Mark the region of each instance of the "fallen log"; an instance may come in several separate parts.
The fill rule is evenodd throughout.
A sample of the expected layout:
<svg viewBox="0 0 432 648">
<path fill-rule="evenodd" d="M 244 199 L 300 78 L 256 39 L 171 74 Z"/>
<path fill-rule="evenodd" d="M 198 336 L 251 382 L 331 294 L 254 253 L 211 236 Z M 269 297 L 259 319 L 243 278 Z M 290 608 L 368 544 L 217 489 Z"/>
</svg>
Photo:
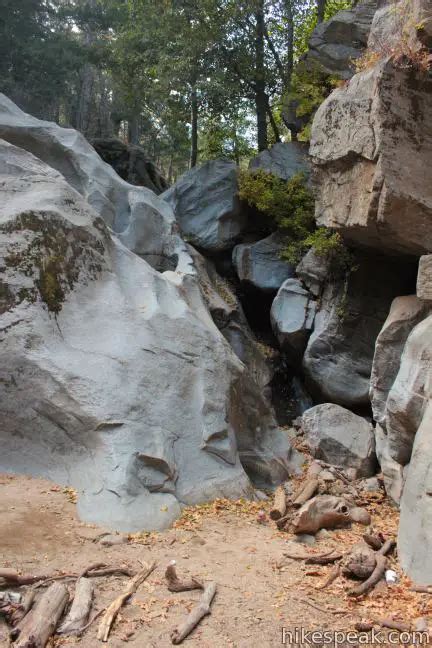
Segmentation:
<svg viewBox="0 0 432 648">
<path fill-rule="evenodd" d="M 211 582 L 205 586 L 203 594 L 197 605 L 193 608 L 183 623 L 182 623 L 173 630 L 171 634 L 171 640 L 174 645 L 178 645 L 190 634 L 203 618 L 211 613 L 210 607 L 217 590 L 216 583 Z"/>
<path fill-rule="evenodd" d="M 387 561 L 386 557 L 378 553 L 376 555 L 376 565 L 374 570 L 370 577 L 365 581 L 348 592 L 349 596 L 357 597 L 367 593 L 380 581 L 384 574 L 387 566 Z"/>
<path fill-rule="evenodd" d="M 120 609 L 130 597 L 154 570 L 156 567 L 156 563 L 155 562 L 145 566 L 142 571 L 132 578 L 124 592 L 119 596 L 108 606 L 100 623 L 97 636 L 98 640 L 105 642 L 107 641 L 113 623 Z"/>
<path fill-rule="evenodd" d="M 293 508 L 299 508 L 314 496 L 318 491 L 319 485 L 319 481 L 317 477 L 310 477 L 306 479 L 306 480 L 299 494 L 295 498 L 293 502 Z"/>
<path fill-rule="evenodd" d="M 50 638 L 55 632 L 57 626 L 69 599 L 69 594 L 65 585 L 61 583 L 53 583 L 44 593 L 35 607 L 24 617 L 15 648 L 44 648 Z"/>
<path fill-rule="evenodd" d="M 70 610 L 64 622 L 63 622 L 58 630 L 58 634 L 79 635 L 82 629 L 85 625 L 89 616 L 93 599 L 93 586 L 91 582 L 88 578 L 80 577 L 76 583 L 74 599 Z"/>
<path fill-rule="evenodd" d="M 350 524 L 350 519 L 349 515 L 350 509 L 347 502 L 342 498 L 326 495 L 318 495 L 304 504 L 298 512 L 293 524 L 293 532 L 296 534 L 314 534 L 322 528 L 339 528 Z"/>
<path fill-rule="evenodd" d="M 286 495 L 285 490 L 283 485 L 281 485 L 276 488 L 274 495 L 274 500 L 273 507 L 270 511 L 270 518 L 275 521 L 280 519 L 284 517 L 286 512 Z"/>
<path fill-rule="evenodd" d="M 167 567 L 165 573 L 165 577 L 167 581 L 167 586 L 169 591 L 173 592 L 177 592 L 188 591 L 198 589 L 203 589 L 203 584 L 194 578 L 190 580 L 183 581 L 179 579 L 175 568 L 176 562 L 175 560 L 172 560 Z"/>
<path fill-rule="evenodd" d="M 279 530 L 283 530 L 288 522 L 291 520 L 292 516 L 292 512 L 291 511 L 283 517 L 276 520 L 276 525 L 278 529 Z"/>
</svg>

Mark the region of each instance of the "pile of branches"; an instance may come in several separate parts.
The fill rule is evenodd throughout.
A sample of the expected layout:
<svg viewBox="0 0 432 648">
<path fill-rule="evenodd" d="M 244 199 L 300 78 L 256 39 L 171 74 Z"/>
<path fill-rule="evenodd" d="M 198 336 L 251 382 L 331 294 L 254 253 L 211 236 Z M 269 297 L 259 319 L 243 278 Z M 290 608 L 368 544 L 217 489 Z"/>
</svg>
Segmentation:
<svg viewBox="0 0 432 648">
<path fill-rule="evenodd" d="M 138 572 L 122 567 L 108 567 L 104 564 L 93 564 L 78 574 L 32 575 L 19 573 L 13 569 L 0 569 L 0 616 L 8 623 L 10 641 L 15 648 L 44 648 L 53 634 L 81 637 L 99 616 L 101 617 L 96 639 L 107 642 L 112 626 L 119 612 L 141 585 L 156 568 L 156 563 L 142 564 L 142 569 Z M 174 560 L 166 568 L 165 577 L 169 591 L 176 592 L 198 589 L 203 591 L 201 598 L 183 622 L 172 631 L 171 640 L 173 644 L 179 644 L 189 635 L 202 619 L 211 612 L 210 607 L 216 592 L 217 586 L 213 581 L 205 585 L 197 579 L 181 580 L 177 575 Z M 94 598 L 94 579 L 108 576 L 125 576 L 129 578 L 126 587 L 107 607 L 92 613 Z M 67 582 L 74 586 L 69 589 Z"/>
</svg>

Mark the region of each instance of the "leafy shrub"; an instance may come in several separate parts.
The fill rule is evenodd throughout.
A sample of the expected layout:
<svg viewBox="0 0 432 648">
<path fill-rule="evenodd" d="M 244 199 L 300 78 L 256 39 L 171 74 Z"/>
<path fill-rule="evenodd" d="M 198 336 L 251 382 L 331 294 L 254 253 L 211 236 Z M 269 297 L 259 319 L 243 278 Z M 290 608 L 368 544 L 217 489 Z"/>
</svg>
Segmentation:
<svg viewBox="0 0 432 648">
<path fill-rule="evenodd" d="M 325 228 L 316 228 L 314 216 L 314 198 L 302 174 L 295 175 L 289 181 L 285 181 L 272 174 L 263 170 L 241 171 L 239 183 L 239 196 L 250 206 L 256 209 L 269 221 L 269 225 L 280 232 L 285 239 L 286 245 L 280 256 L 292 264 L 298 263 L 304 254 L 313 247 L 318 255 L 331 259 L 331 269 L 335 272 L 346 272 L 351 264 L 349 252 L 345 247 L 339 234 Z"/>
</svg>

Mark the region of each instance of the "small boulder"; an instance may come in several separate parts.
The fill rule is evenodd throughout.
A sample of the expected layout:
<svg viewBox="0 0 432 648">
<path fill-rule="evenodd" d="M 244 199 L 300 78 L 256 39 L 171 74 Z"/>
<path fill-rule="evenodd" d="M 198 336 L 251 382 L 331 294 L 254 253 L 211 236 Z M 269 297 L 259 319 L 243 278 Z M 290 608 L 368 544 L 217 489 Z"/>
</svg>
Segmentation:
<svg viewBox="0 0 432 648">
<path fill-rule="evenodd" d="M 375 429 L 376 447 L 377 458 L 384 478 L 384 484 L 387 495 L 393 503 L 399 506 L 402 495 L 404 483 L 404 467 L 393 459 L 390 455 L 388 445 L 388 438 L 383 428 L 378 424 Z"/>
<path fill-rule="evenodd" d="M 330 266 L 330 262 L 329 258 L 318 254 L 312 247 L 301 260 L 296 269 L 296 274 L 302 281 L 313 295 L 317 296 L 321 293 L 323 285 L 328 277 Z"/>
<path fill-rule="evenodd" d="M 310 408 L 303 416 L 303 429 L 305 433 L 305 438 L 311 449 L 313 456 L 334 465 L 355 468 L 359 477 L 368 477 L 374 475 L 376 466 L 375 441 L 372 425 L 363 418 L 335 404 L 327 403 Z"/>
<path fill-rule="evenodd" d="M 226 160 L 211 160 L 201 166 L 193 168 L 184 174 L 168 191 L 164 192 L 161 196 L 173 209 L 183 234 L 192 244 L 206 251 L 215 252 L 231 249 L 246 226 L 246 214 L 242 212 L 238 198 L 238 169 L 234 162 Z"/>
<path fill-rule="evenodd" d="M 254 243 L 237 245 L 234 249 L 232 259 L 237 275 L 241 282 L 260 290 L 271 293 L 275 293 L 286 279 L 294 276 L 294 269 L 292 265 L 282 259 L 280 255 L 284 247 L 281 238 L 275 233 L 266 238 Z"/>
<path fill-rule="evenodd" d="M 308 176 L 310 172 L 308 156 L 308 147 L 305 143 L 295 142 L 290 142 L 286 143 L 278 142 L 271 149 L 263 151 L 250 161 L 249 168 L 251 170 L 261 169 L 279 177 L 284 180 L 288 180 L 298 173 L 302 173 Z"/>
<path fill-rule="evenodd" d="M 287 279 L 279 290 L 271 308 L 271 321 L 272 327 L 282 349 L 294 359 L 301 358 L 314 323 L 316 308 L 316 303 L 308 291 L 304 289 L 298 279 Z"/>
<path fill-rule="evenodd" d="M 424 304 L 414 295 L 409 296 L 397 297 L 392 303 L 388 317 L 383 326 L 376 341 L 371 377 L 370 392 L 374 420 L 385 426 L 386 405 L 388 396 L 399 370 L 402 353 L 408 337 L 412 330 L 426 315 L 427 311 Z"/>
</svg>

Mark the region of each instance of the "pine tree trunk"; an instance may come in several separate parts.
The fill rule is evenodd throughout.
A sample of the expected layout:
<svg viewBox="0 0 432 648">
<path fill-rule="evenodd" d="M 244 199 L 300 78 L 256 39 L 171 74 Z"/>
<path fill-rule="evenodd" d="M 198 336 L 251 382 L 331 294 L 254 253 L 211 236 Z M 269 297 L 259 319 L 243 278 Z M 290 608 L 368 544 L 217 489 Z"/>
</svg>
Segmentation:
<svg viewBox="0 0 432 648">
<path fill-rule="evenodd" d="M 190 167 L 192 168 L 197 165 L 198 157 L 198 99 L 197 92 L 195 84 L 192 86 L 191 99 L 191 144 Z"/>
<path fill-rule="evenodd" d="M 256 26 L 255 49 L 255 103 L 257 123 L 257 130 L 258 150 L 261 151 L 268 149 L 267 120 L 267 103 L 265 71 L 265 29 L 264 0 L 258 0 L 258 8 L 255 14 Z"/>
<path fill-rule="evenodd" d="M 138 114 L 133 114 L 129 120 L 128 125 L 128 139 L 130 144 L 137 145 L 139 144 L 140 134 L 140 119 Z"/>
</svg>

